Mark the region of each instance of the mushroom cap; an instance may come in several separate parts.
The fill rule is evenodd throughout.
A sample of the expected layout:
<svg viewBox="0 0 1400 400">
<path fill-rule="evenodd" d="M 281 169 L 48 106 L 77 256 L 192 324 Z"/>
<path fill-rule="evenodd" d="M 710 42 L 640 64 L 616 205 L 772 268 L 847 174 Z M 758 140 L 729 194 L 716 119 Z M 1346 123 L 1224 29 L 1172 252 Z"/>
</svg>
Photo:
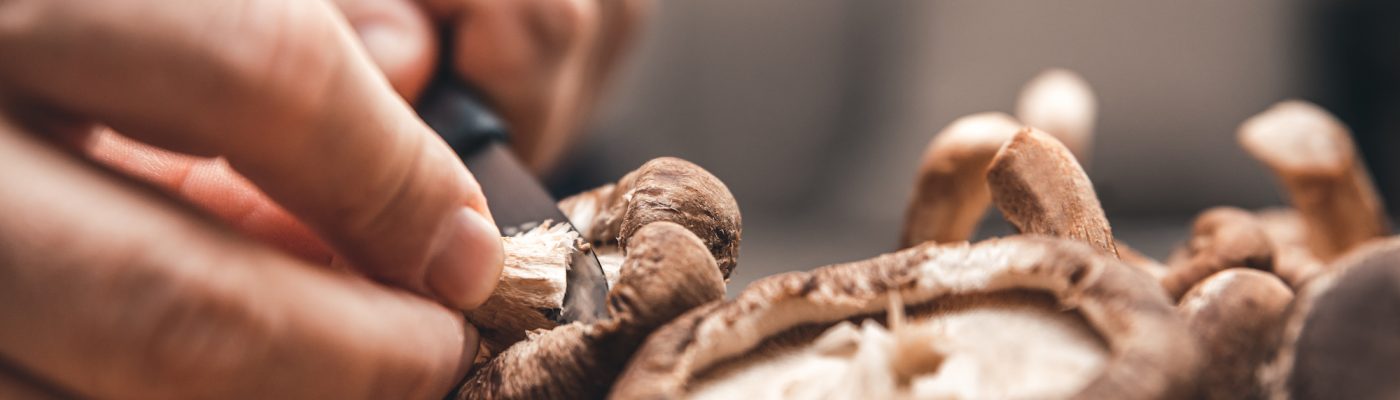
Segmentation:
<svg viewBox="0 0 1400 400">
<path fill-rule="evenodd" d="M 677 398 L 686 396 L 717 367 L 763 356 L 764 346 L 803 331 L 824 330 L 845 321 L 880 320 L 885 313 L 908 314 L 911 321 L 955 303 L 983 305 L 1036 297 L 1050 303 L 1052 312 L 1072 313 L 1102 341 L 1103 349 L 1109 353 L 1102 366 L 1074 393 L 1081 398 L 1164 398 L 1184 395 L 1196 373 L 1197 355 L 1194 339 L 1174 314 L 1165 294 L 1150 277 L 1081 243 L 1057 238 L 1027 235 L 986 241 L 978 244 L 922 245 L 861 262 L 824 267 L 813 271 L 782 274 L 756 282 L 732 300 L 695 309 L 653 333 L 614 387 L 613 398 Z"/>
<path fill-rule="evenodd" d="M 1294 297 L 1290 288 L 1274 275 L 1258 270 L 1243 268 L 1231 268 L 1214 274 L 1200 282 L 1187 292 L 1178 306 L 1178 311 L 1200 342 L 1206 362 L 1199 383 L 1199 396 L 1209 399 L 1261 398 L 1262 390 L 1257 375 L 1258 368 L 1273 358 L 1278 346 L 1281 326 L 1287 310 Z"/>
<path fill-rule="evenodd" d="M 1363 245 L 1338 260 L 1327 274 L 1316 279 L 1301 291 L 1291 310 L 1283 334 L 1283 346 L 1272 370 L 1277 380 L 1275 389 L 1294 399 L 1373 398 L 1400 398 L 1400 381 L 1394 378 L 1400 369 L 1400 320 L 1395 317 L 1400 314 L 1400 237 Z"/>
<path fill-rule="evenodd" d="M 1248 211 L 1232 207 L 1217 207 L 1202 212 L 1195 220 L 1190 239 L 1172 255 L 1168 262 L 1170 269 L 1162 279 L 1162 284 L 1172 298 L 1179 298 L 1200 281 L 1228 268 L 1244 267 L 1267 271 L 1273 271 L 1275 249 L 1272 241 L 1259 220 Z"/>
<path fill-rule="evenodd" d="M 653 222 L 664 221 L 674 222 L 688 229 L 705 243 L 726 280 L 736 266 L 742 230 L 742 219 L 736 200 L 725 185 L 717 178 L 699 166 L 679 158 L 661 157 L 649 161 L 624 177 L 616 184 L 603 187 L 561 200 L 559 205 L 577 225 L 585 238 L 598 246 L 606 247 L 616 245 L 626 248 L 629 237 L 638 229 Z"/>
</svg>

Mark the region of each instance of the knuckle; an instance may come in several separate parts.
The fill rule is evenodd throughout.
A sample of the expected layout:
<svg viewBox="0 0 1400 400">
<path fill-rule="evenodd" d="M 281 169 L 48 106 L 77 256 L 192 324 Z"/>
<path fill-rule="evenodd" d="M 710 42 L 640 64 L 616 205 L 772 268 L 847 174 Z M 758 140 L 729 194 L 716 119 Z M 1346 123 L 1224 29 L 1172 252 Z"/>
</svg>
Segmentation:
<svg viewBox="0 0 1400 400">
<path fill-rule="evenodd" d="M 591 34 L 596 31 L 599 23 L 599 7 L 594 0 L 549 0 L 539 3 L 532 14 L 535 25 L 541 27 L 541 40 L 547 48 L 560 53 L 566 52 L 573 48 L 583 45 Z"/>
<path fill-rule="evenodd" d="M 166 276 L 149 277 L 143 294 L 132 306 L 134 322 L 142 324 L 128 343 L 134 343 L 130 371 L 134 371 L 141 387 L 176 397 L 199 392 L 200 388 L 217 387 L 231 381 L 249 366 L 256 364 L 256 358 L 267 352 L 269 334 L 249 307 L 227 288 L 204 279 Z"/>
<path fill-rule="evenodd" d="M 207 43 L 204 48 L 212 49 L 219 68 L 230 77 L 238 98 L 253 98 L 275 100 L 268 102 L 253 102 L 269 109 L 246 110 L 256 117 L 306 115 L 325 99 L 333 77 L 342 60 L 336 59 L 335 46 L 327 43 L 337 43 L 337 29 L 323 1 L 242 0 L 236 17 L 219 16 L 211 24 L 221 27 L 205 37 L 217 43 Z M 268 97 L 269 91 L 278 95 Z M 269 130 L 268 134 L 279 133 Z"/>
</svg>

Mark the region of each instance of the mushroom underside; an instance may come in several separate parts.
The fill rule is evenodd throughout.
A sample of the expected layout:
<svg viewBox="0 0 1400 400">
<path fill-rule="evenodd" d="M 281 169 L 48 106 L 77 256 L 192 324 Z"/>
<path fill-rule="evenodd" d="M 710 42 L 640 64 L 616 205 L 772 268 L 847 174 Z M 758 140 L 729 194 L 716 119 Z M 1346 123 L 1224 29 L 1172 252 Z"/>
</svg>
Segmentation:
<svg viewBox="0 0 1400 400">
<path fill-rule="evenodd" d="M 998 398 L 1065 397 L 1077 392 L 1101 371 L 1109 354 L 1107 345 L 1082 316 L 1046 293 L 1032 290 L 1008 290 L 991 293 L 947 296 L 919 304 L 906 305 L 904 321 L 879 313 L 866 313 L 831 323 L 804 323 L 767 338 L 741 356 L 721 360 L 696 374 L 689 384 L 696 399 L 761 398 L 813 399 L 830 397 L 933 398 Z"/>
</svg>

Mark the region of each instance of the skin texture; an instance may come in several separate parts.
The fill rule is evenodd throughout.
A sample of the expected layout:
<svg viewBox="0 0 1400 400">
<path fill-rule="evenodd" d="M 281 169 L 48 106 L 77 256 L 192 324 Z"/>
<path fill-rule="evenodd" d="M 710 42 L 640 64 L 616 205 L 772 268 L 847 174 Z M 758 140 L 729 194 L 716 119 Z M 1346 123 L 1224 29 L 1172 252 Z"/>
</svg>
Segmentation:
<svg viewBox="0 0 1400 400">
<path fill-rule="evenodd" d="M 1259 270 L 1231 268 L 1212 275 L 1198 284 L 1182 298 L 1177 310 L 1199 340 L 1206 363 L 1197 383 L 1199 397 L 1207 399 L 1231 399 L 1262 398 L 1263 392 L 1257 373 L 1260 366 L 1272 359 L 1278 348 L 1282 326 L 1288 308 L 1294 297 L 1291 289 L 1275 276 Z"/>
<path fill-rule="evenodd" d="M 1025 128 L 1018 133 L 998 152 L 987 172 L 987 177 L 994 203 L 1010 223 L 1020 232 L 1066 237 L 1082 241 L 1115 257 L 1119 255 L 1109 224 L 1087 175 L 1069 150 L 1052 136 L 1031 128 Z"/>
<path fill-rule="evenodd" d="M 454 53 L 476 61 L 460 68 L 514 124 L 524 153 L 537 167 L 547 164 L 591 106 L 640 19 L 640 2 L 565 1 L 504 2 L 373 0 L 329 2 L 226 0 L 178 3 L 138 0 L 102 2 L 20 0 L 0 3 L 0 51 L 13 61 L 0 65 L 0 136 L 6 150 L 5 187 L 0 235 L 8 239 L 2 269 L 9 282 L 40 285 L 44 291 L 5 289 L 4 304 L 15 307 L 0 324 L 11 335 L 0 354 L 19 369 L 88 398 L 439 398 L 464 370 L 460 358 L 472 359 L 476 334 L 451 309 L 478 306 L 491 291 L 502 260 L 498 237 L 475 182 L 450 151 L 417 118 L 409 105 L 435 64 L 437 27 L 458 27 L 460 38 L 475 43 Z M 386 332 L 400 326 L 421 327 L 411 334 Z M 49 302 L 70 311 L 42 311 Z M 493 70 L 522 71 L 510 76 L 492 75 Z M 63 216 L 38 222 L 31 216 Z M 549 121 L 534 128 L 524 121 Z"/>
<path fill-rule="evenodd" d="M 1045 292 L 1082 316 L 1102 336 L 1114 353 L 1112 360 L 1075 398 L 1175 398 L 1189 394 L 1182 391 L 1196 375 L 1198 366 L 1193 339 L 1173 313 L 1164 293 L 1156 289 L 1152 279 L 1082 244 L 1064 239 L 1027 235 L 986 241 L 972 246 L 961 244 L 939 246 L 929 243 L 864 261 L 778 275 L 754 283 L 732 300 L 691 310 L 651 335 L 617 383 L 610 398 L 676 398 L 685 396 L 700 373 L 727 360 L 751 356 L 765 339 L 798 326 L 826 326 L 861 316 L 886 314 L 891 304 L 907 304 L 904 314 L 916 305 L 937 305 L 942 297 L 1017 289 Z M 897 290 L 902 301 L 889 300 Z M 953 271 L 972 271 L 976 274 L 957 274 Z"/>
</svg>

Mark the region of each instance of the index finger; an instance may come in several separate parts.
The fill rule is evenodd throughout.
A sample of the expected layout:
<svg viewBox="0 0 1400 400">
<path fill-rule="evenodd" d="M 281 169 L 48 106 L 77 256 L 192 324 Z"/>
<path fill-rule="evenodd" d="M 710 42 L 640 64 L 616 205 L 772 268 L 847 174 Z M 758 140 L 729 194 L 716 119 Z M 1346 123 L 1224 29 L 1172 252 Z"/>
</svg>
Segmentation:
<svg viewBox="0 0 1400 400">
<path fill-rule="evenodd" d="M 0 52 L 19 62 L 0 63 L 0 84 L 24 98 L 109 124 L 135 139 L 172 150 L 196 155 L 225 157 L 231 166 L 318 233 L 340 257 L 374 277 L 423 293 L 434 294 L 455 307 L 470 308 L 485 300 L 498 278 L 502 258 L 499 239 L 476 182 L 448 147 L 430 131 L 374 68 L 344 22 L 328 3 L 319 1 L 247 0 L 172 2 L 157 0 L 86 1 L 64 0 L 21 0 L 0 4 Z"/>
</svg>

